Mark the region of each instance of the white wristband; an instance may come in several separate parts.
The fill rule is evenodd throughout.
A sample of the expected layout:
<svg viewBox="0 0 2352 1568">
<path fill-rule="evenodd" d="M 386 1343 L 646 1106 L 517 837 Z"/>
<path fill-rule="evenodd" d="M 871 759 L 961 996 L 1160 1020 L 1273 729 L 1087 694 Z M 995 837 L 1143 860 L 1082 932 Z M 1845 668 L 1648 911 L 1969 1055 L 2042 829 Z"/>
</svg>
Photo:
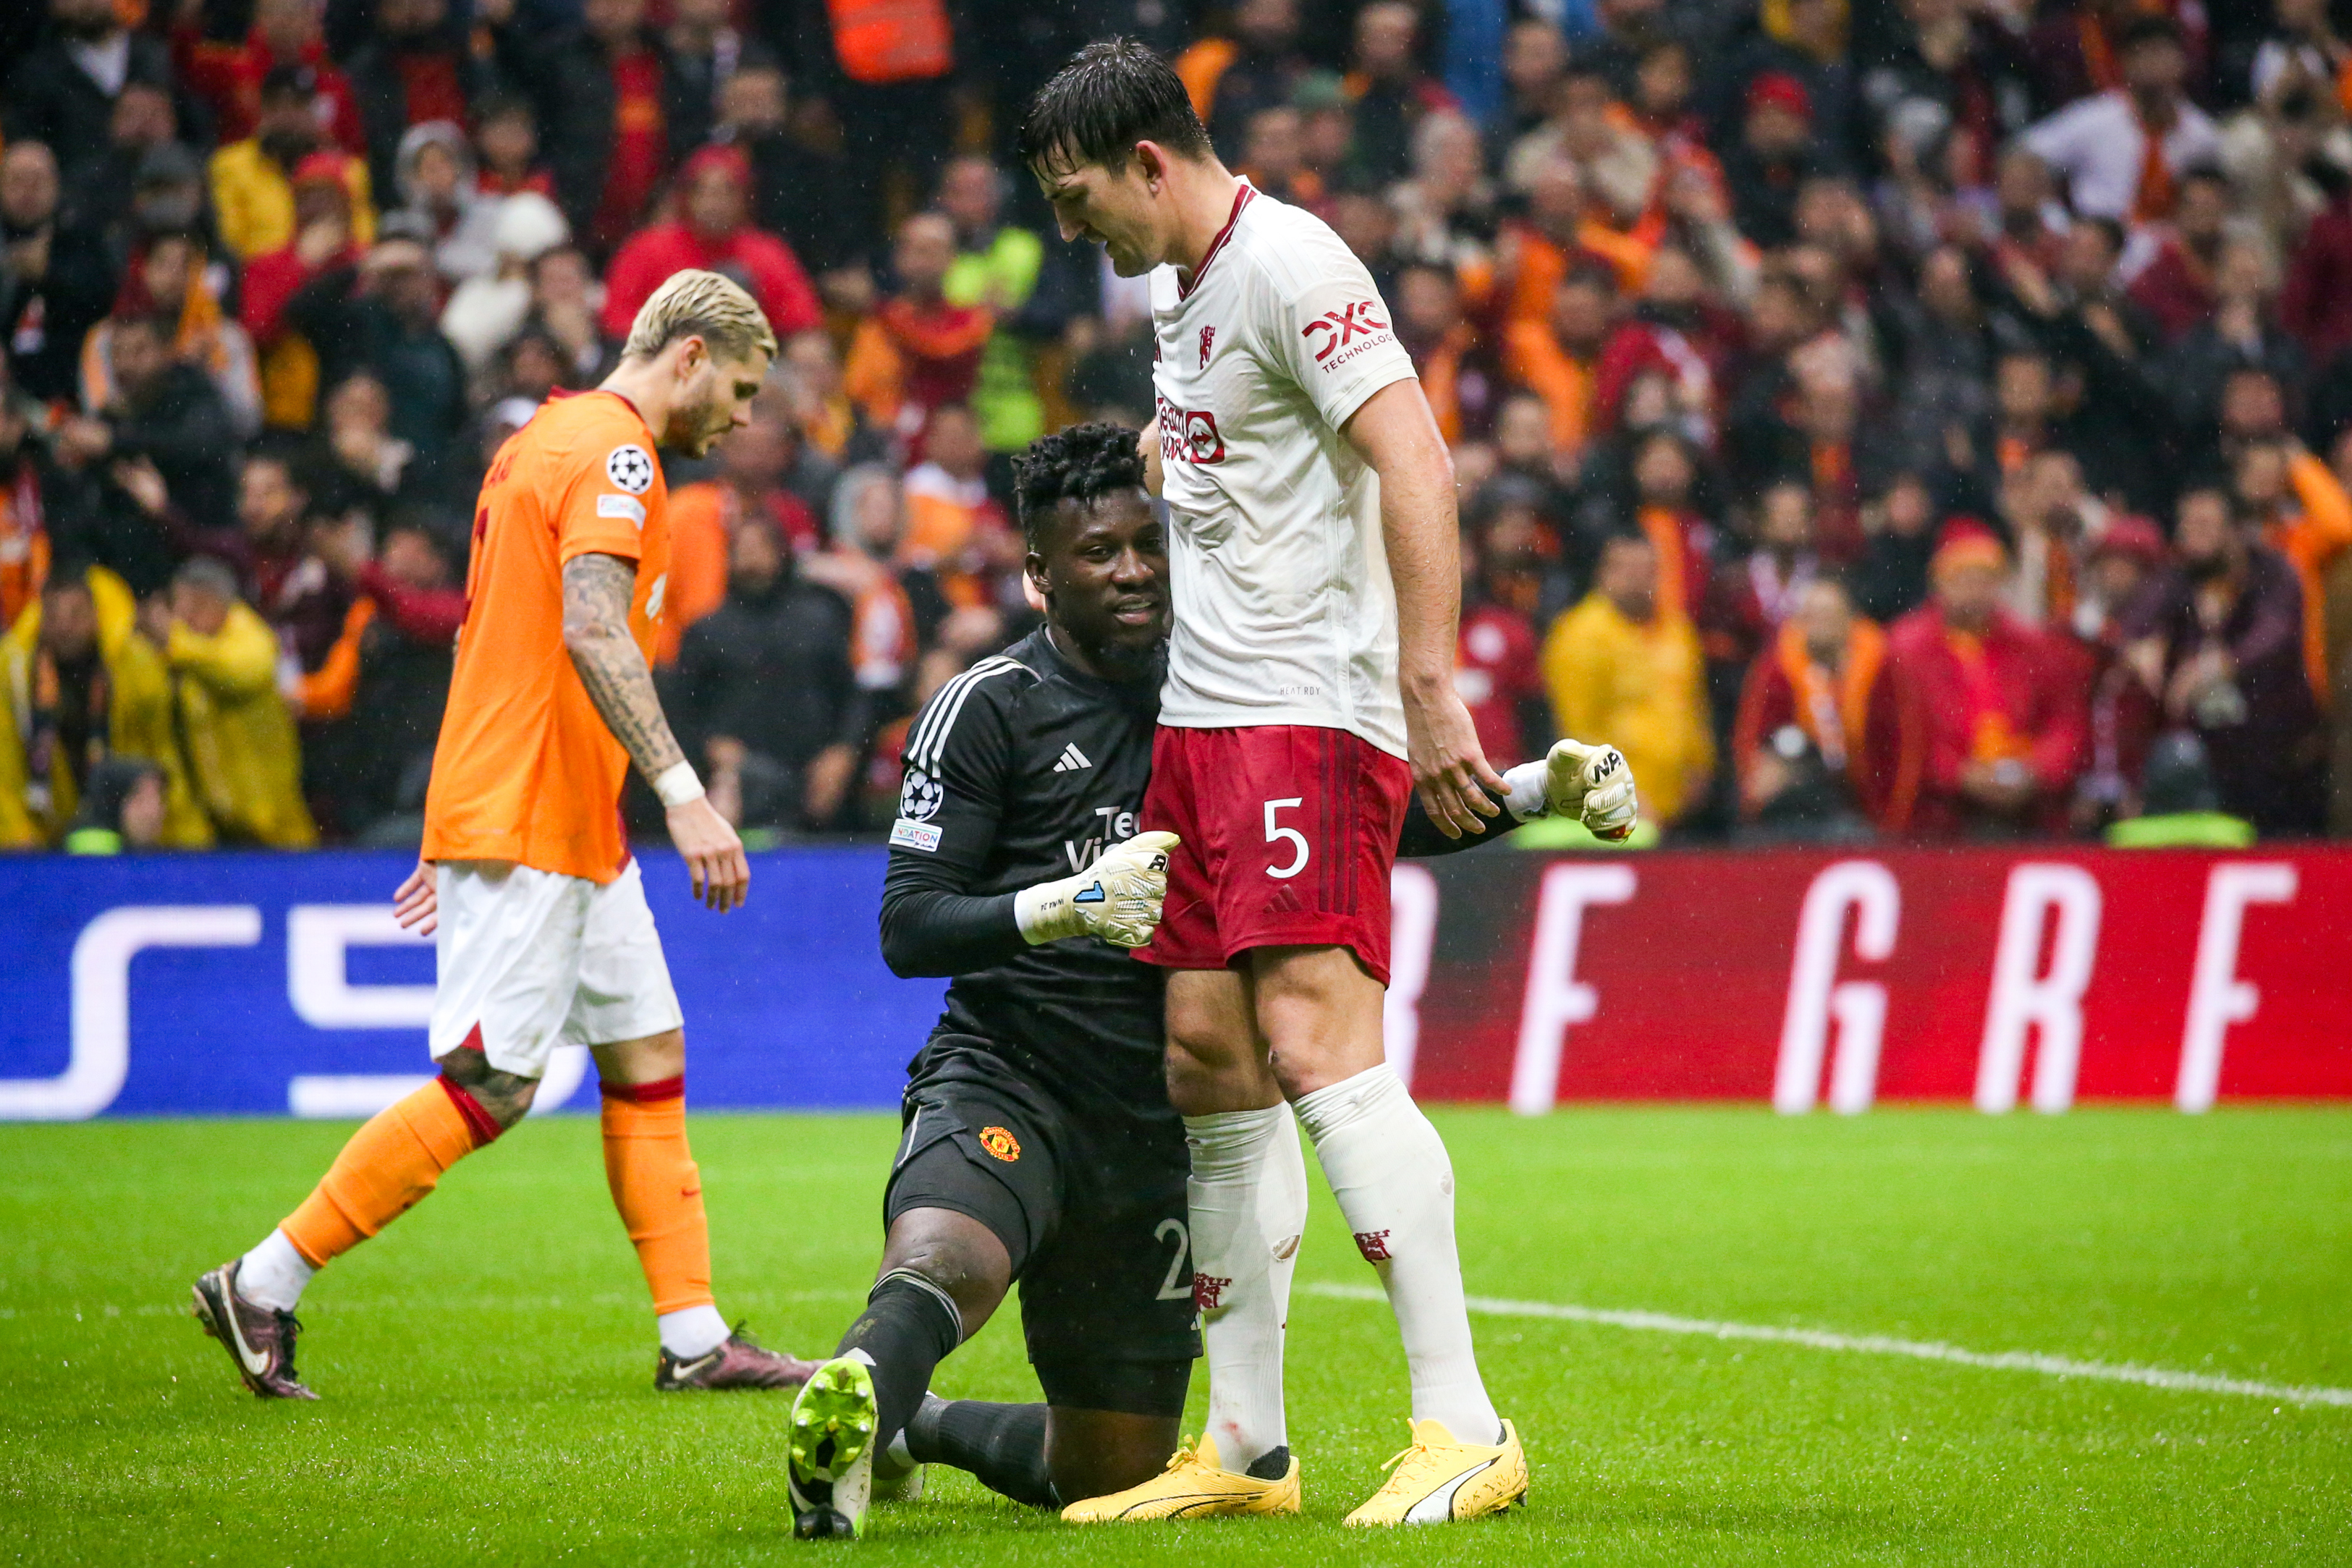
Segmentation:
<svg viewBox="0 0 2352 1568">
<path fill-rule="evenodd" d="M 703 798 L 706 792 L 703 785 L 689 761 L 680 759 L 653 781 L 653 788 L 666 808 L 675 808 Z"/>
<path fill-rule="evenodd" d="M 1502 776 L 1507 788 L 1507 805 L 1514 819 L 1523 821 L 1549 815 L 1549 803 L 1546 788 L 1548 763 L 1540 758 L 1535 761 L 1518 764 L 1505 771 Z"/>
</svg>

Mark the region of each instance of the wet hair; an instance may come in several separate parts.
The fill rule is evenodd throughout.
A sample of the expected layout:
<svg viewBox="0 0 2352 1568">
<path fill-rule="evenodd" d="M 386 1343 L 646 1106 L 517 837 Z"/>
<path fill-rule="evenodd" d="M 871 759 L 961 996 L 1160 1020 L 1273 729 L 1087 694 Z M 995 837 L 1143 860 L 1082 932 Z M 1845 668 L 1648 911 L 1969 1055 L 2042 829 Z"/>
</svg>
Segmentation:
<svg viewBox="0 0 2352 1568">
<path fill-rule="evenodd" d="M 1113 37 L 1087 46 L 1036 92 L 1024 117 L 1014 143 L 1018 157 L 1027 168 L 1066 172 L 1091 166 L 1120 167 L 1139 141 L 1151 141 L 1185 158 L 1197 160 L 1213 156 L 1211 141 L 1181 79 L 1167 62 L 1139 39 Z"/>
<path fill-rule="evenodd" d="M 1016 500 L 1026 546 L 1033 550 L 1041 549 L 1045 528 L 1059 501 L 1067 497 L 1086 504 L 1125 490 L 1141 490 L 1145 485 L 1145 466 L 1139 446 L 1139 434 L 1133 427 L 1100 422 L 1076 425 L 1038 439 L 1014 459 Z"/>
</svg>

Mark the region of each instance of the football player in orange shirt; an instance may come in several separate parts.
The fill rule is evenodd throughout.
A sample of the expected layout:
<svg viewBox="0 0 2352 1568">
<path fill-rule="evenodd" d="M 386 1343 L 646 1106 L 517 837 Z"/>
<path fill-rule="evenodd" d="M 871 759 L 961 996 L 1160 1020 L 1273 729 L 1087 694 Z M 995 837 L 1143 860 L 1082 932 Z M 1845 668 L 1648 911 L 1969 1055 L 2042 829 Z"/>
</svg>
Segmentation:
<svg viewBox="0 0 2352 1568">
<path fill-rule="evenodd" d="M 649 669 L 668 572 L 667 490 L 656 449 L 699 456 L 747 416 L 777 346 L 761 309 L 739 286 L 710 271 L 680 271 L 639 310 L 619 366 L 596 392 L 552 399 L 496 454 L 473 527 L 468 607 L 435 759 L 420 863 L 395 895 L 402 924 L 436 937 L 438 978 L 429 1045 L 441 1074 L 361 1127 L 309 1197 L 250 1251 L 196 1281 L 194 1310 L 257 1396 L 314 1398 L 295 1374 L 296 1302 L 314 1272 L 424 1198 L 453 1163 L 493 1141 L 525 1114 L 557 1044 L 587 1046 L 600 1071 L 607 1180 L 654 1296 L 660 1345 L 657 1390 L 797 1386 L 811 1365 L 731 1334 L 712 1299 L 704 1204 L 684 1124 L 682 1018 L 635 864 L 623 837 L 617 800 L 631 761 L 656 789 L 698 900 L 722 913 L 743 903 L 750 875 L 739 836 L 710 805 L 662 713 Z"/>
</svg>

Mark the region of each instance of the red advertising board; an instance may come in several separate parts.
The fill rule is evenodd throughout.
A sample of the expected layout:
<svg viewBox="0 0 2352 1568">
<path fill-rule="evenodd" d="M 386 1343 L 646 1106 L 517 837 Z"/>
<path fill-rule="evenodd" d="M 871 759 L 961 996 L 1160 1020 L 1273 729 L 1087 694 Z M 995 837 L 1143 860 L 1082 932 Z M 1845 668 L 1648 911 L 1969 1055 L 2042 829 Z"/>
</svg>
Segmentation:
<svg viewBox="0 0 2352 1568">
<path fill-rule="evenodd" d="M 2167 1100 L 2193 1112 L 2221 1099 L 2352 1097 L 2352 849 L 2316 847 L 2238 852 L 2121 852 L 2059 847 L 2035 852 L 1986 850 L 1788 851 L 1562 856 L 1492 852 L 1400 864 L 1395 876 L 1395 982 L 1389 999 L 1389 1048 L 1422 1099 L 1506 1101 L 1528 1113 L 1576 1100 L 1726 1099 L 1769 1102 L 1785 1110 L 1860 1110 L 1879 1099 L 1971 1101 L 1985 1110 L 2063 1109 L 2077 1100 Z"/>
</svg>

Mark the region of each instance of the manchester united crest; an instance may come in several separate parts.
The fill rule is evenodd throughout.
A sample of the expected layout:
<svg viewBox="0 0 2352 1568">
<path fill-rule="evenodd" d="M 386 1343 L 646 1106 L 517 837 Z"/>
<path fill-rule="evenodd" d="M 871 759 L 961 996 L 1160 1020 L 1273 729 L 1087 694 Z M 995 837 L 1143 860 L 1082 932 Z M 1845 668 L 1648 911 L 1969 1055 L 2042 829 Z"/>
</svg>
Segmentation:
<svg viewBox="0 0 2352 1568">
<path fill-rule="evenodd" d="M 987 1153 L 1001 1161 L 1011 1163 L 1019 1160 L 1021 1149 L 1017 1139 L 1005 1128 L 992 1125 L 985 1128 L 978 1134 L 978 1141 Z"/>
</svg>

